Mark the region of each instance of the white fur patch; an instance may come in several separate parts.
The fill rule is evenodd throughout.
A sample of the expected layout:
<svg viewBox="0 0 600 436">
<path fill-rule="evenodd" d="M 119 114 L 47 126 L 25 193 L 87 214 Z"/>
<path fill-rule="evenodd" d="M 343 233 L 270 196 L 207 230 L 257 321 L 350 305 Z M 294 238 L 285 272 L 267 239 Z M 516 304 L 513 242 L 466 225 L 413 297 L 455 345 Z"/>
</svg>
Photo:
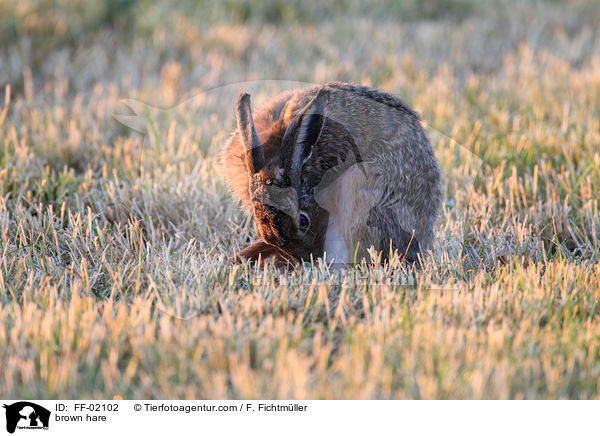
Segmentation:
<svg viewBox="0 0 600 436">
<path fill-rule="evenodd" d="M 351 261 L 349 254 L 349 250 L 347 248 L 343 237 L 335 220 L 330 217 L 325 238 L 324 250 L 325 252 L 325 258 L 328 263 L 332 261 L 335 263 L 347 263 Z"/>
<path fill-rule="evenodd" d="M 336 177 L 325 189 L 319 185 L 315 190 L 315 199 L 322 208 L 328 211 L 329 217 L 324 247 L 327 262 L 332 261 L 336 263 L 352 263 L 354 259 L 355 240 L 356 221 L 370 210 L 371 195 L 363 195 L 365 184 L 367 180 L 359 165 L 355 164 L 341 175 Z"/>
</svg>

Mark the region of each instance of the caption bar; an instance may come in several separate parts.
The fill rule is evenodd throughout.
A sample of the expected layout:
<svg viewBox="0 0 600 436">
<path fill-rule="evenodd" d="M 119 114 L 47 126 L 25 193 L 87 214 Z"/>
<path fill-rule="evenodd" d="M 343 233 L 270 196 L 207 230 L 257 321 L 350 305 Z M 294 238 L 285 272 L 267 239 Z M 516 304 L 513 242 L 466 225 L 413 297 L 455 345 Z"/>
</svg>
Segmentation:
<svg viewBox="0 0 600 436">
<path fill-rule="evenodd" d="M 385 434 L 392 432 L 403 434 L 457 434 L 463 435 L 498 434 L 580 434 L 584 432 L 597 432 L 598 402 L 590 401 L 317 401 L 266 401 L 262 400 L 198 401 L 140 400 L 90 401 L 0 400 L 6 412 L 0 416 L 0 434 L 32 435 L 102 435 L 141 431 L 144 435 L 185 434 L 244 434 L 277 435 L 286 434 L 307 436 L 307 432 L 319 434 Z"/>
</svg>

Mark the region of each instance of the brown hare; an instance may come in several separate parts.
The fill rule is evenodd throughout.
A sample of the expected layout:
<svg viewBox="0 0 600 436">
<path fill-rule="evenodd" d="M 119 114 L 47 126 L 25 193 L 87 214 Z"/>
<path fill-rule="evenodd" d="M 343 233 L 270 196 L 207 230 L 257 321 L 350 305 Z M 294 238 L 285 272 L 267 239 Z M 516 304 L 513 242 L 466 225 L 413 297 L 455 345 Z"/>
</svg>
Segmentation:
<svg viewBox="0 0 600 436">
<path fill-rule="evenodd" d="M 253 259 L 274 257 L 277 264 L 289 264 L 324 257 L 327 262 L 346 264 L 366 257 L 370 247 L 381 251 L 384 258 L 394 249 L 409 262 L 414 262 L 419 252 L 428 248 L 432 240 L 434 224 L 440 202 L 440 171 L 432 148 L 421 126 L 418 115 L 398 98 L 376 89 L 350 84 L 337 82 L 281 94 L 253 113 L 250 106 L 250 95 L 243 93 L 237 103 L 237 129 L 225 145 L 222 160 L 227 178 L 245 206 L 253 213 L 261 239 L 238 254 L 240 258 Z"/>
</svg>

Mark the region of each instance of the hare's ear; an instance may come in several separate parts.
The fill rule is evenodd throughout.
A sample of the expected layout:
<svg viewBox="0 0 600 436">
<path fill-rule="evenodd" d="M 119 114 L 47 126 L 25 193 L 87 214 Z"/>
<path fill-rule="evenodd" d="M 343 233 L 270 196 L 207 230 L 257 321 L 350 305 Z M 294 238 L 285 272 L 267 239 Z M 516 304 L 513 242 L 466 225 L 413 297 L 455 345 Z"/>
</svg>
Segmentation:
<svg viewBox="0 0 600 436">
<path fill-rule="evenodd" d="M 239 97 L 236 109 L 236 114 L 238 131 L 243 143 L 246 155 L 246 162 L 248 170 L 251 175 L 260 171 L 265 165 L 265 160 L 263 148 L 257 131 L 253 119 L 250 102 L 250 95 L 246 93 L 242 93 Z"/>
<path fill-rule="evenodd" d="M 301 169 L 304 163 L 311 157 L 314 145 L 317 143 L 322 133 L 327 117 L 327 106 L 329 98 L 329 93 L 325 89 L 321 88 L 314 97 L 298 114 L 290 123 L 286 130 L 282 143 L 282 149 L 287 148 L 285 155 L 288 161 L 284 166 L 292 181 L 297 181 L 300 176 Z"/>
</svg>

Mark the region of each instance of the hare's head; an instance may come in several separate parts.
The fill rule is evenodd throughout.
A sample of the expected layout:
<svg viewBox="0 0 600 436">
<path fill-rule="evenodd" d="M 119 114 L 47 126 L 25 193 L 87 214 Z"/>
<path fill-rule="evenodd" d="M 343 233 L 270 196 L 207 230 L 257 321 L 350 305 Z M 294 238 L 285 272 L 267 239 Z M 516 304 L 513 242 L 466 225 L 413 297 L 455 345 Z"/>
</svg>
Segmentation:
<svg viewBox="0 0 600 436">
<path fill-rule="evenodd" d="M 315 96 L 287 125 L 273 126 L 285 132 L 281 140 L 280 154 L 269 161 L 266 160 L 261 142 L 253 120 L 250 104 L 250 96 L 244 93 L 240 96 L 237 106 L 237 123 L 238 131 L 246 151 L 246 163 L 249 179 L 249 192 L 259 233 L 266 243 L 279 248 L 286 254 L 296 259 L 309 260 L 311 255 L 318 257 L 322 250 L 328 219 L 327 211 L 321 208 L 315 200 L 313 190 L 320 181 L 308 172 L 303 172 L 303 167 L 312 155 L 314 146 L 319 140 L 324 128 L 327 114 L 328 92 L 321 88 Z M 259 250 L 264 245 L 256 245 L 255 250 Z"/>
</svg>

